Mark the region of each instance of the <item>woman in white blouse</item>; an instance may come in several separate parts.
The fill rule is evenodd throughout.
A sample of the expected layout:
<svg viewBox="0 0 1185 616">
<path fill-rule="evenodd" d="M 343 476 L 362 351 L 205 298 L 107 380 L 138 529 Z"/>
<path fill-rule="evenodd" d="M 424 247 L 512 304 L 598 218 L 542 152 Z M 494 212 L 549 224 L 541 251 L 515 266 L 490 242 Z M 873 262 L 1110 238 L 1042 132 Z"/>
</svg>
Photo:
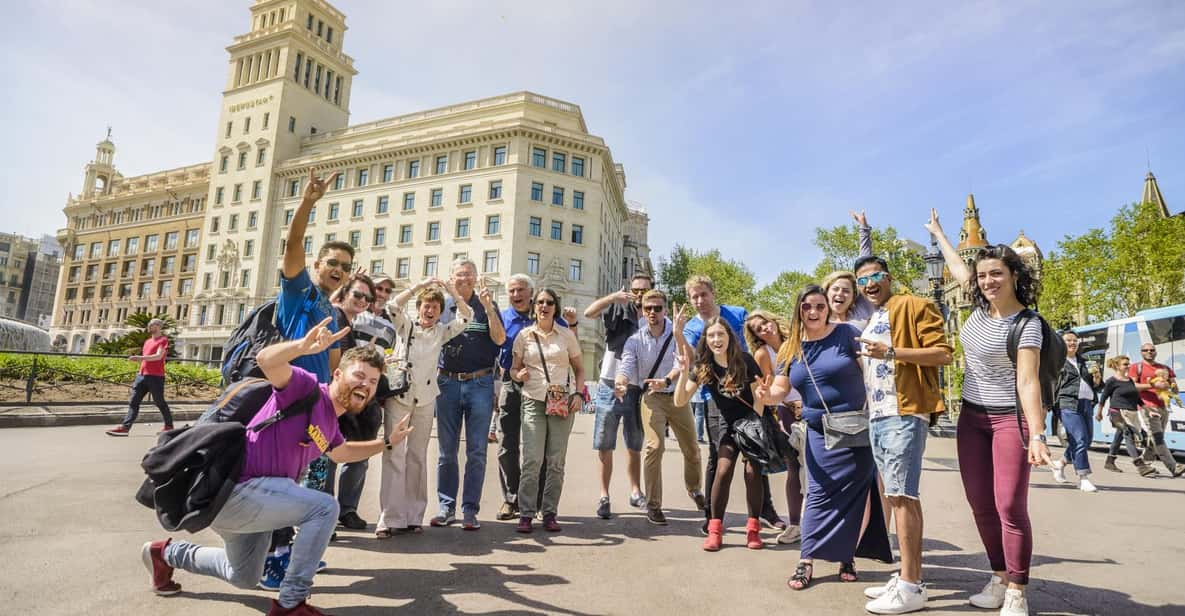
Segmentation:
<svg viewBox="0 0 1185 616">
<path fill-rule="evenodd" d="M 400 293 L 388 303 L 388 312 L 398 333 L 398 340 L 388 358 L 388 379 L 394 387 L 398 370 L 407 370 L 409 386 L 403 394 L 388 398 L 385 404 L 385 432 L 389 434 L 405 416 L 411 415 L 412 433 L 383 457 L 380 496 L 381 513 L 376 526 L 376 538 L 385 539 L 397 533 L 420 533 L 427 504 L 427 476 L 426 455 L 433 422 L 435 401 L 440 389 L 437 384 L 438 360 L 443 345 L 463 331 L 472 317 L 472 310 L 465 301 L 459 299 L 453 286 L 436 278 L 428 278 Z M 446 325 L 438 324 L 446 300 L 441 288 L 454 298 L 459 316 Z M 404 306 L 414 294 L 416 298 L 417 319 L 414 323 L 405 315 Z"/>
</svg>

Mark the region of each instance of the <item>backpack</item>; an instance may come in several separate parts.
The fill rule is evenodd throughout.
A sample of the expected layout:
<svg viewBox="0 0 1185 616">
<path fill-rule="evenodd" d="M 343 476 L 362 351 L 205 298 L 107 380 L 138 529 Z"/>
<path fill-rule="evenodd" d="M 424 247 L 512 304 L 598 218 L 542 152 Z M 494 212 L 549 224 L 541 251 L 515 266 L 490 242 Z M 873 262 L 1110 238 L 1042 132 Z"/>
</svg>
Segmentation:
<svg viewBox="0 0 1185 616">
<path fill-rule="evenodd" d="M 235 329 L 224 343 L 221 368 L 222 385 L 225 386 L 245 378 L 264 376 L 256 360 L 257 353 L 267 346 L 287 339 L 277 324 L 276 317 L 277 301 L 272 299 L 254 309 Z M 294 317 L 293 322 L 306 317 L 314 309 L 317 299 L 316 293 L 310 292 L 305 298 Z"/>
<path fill-rule="evenodd" d="M 1028 323 L 1035 319 L 1039 321 L 1042 335 L 1042 345 L 1040 351 L 1040 362 L 1038 374 L 1043 408 L 1049 408 L 1055 405 L 1057 400 L 1057 390 L 1063 366 L 1067 357 L 1067 349 L 1061 336 L 1035 311 L 1025 308 L 1015 318 L 1009 328 L 1006 345 L 1009 358 L 1015 368 L 1017 360 L 1018 347 L 1021 334 Z M 1016 413 L 1019 423 L 1023 413 L 1017 391 Z"/>
</svg>

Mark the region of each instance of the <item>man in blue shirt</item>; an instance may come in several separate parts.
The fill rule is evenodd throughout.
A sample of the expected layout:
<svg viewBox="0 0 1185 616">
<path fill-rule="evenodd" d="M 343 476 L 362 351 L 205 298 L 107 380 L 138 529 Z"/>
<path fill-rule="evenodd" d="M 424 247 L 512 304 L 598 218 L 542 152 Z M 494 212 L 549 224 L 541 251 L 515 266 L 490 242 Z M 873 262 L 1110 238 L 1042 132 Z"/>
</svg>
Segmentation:
<svg viewBox="0 0 1185 616">
<path fill-rule="evenodd" d="M 458 452 L 461 428 L 464 423 L 467 448 L 465 472 L 461 506 L 464 530 L 476 530 L 481 527 L 477 520 L 485 474 L 487 436 L 493 409 L 493 371 L 500 348 L 507 338 L 499 312 L 483 280 L 475 293 L 478 281 L 476 265 L 468 259 L 459 259 L 452 265 L 451 280 L 461 298 L 470 306 L 474 314 L 463 332 L 446 343 L 442 348 L 438 381 L 440 392 L 436 402 L 436 411 L 439 454 L 437 485 L 440 512 L 429 522 L 434 527 L 450 526 L 456 520 L 456 501 L 459 484 Z M 446 324 L 456 318 L 456 304 L 451 297 L 447 300 L 439 323 Z"/>
</svg>

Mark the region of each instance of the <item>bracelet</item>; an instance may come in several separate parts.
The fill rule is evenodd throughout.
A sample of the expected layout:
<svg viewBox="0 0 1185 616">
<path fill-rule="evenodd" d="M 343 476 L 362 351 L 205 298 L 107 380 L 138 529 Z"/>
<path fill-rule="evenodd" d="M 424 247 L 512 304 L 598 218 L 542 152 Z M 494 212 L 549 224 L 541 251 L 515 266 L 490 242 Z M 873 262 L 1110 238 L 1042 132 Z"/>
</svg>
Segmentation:
<svg viewBox="0 0 1185 616">
<path fill-rule="evenodd" d="M 384 441 L 385 449 L 389 451 L 393 449 L 393 446 L 390 440 L 390 436 L 385 436 L 383 440 Z"/>
</svg>

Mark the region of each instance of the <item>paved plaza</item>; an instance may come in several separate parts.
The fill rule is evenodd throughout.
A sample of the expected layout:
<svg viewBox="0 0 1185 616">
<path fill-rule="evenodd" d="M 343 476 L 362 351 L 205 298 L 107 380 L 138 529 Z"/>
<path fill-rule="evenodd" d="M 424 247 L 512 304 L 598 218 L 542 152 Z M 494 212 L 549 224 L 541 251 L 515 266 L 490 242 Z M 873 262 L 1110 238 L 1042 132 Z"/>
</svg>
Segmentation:
<svg viewBox="0 0 1185 616">
<path fill-rule="evenodd" d="M 839 583 L 834 564 L 818 563 L 815 582 L 807 591 L 793 592 L 784 584 L 798 556 L 797 546 L 771 546 L 774 534 L 766 532 L 768 550 L 750 551 L 743 546 L 743 479 L 735 477 L 724 549 L 715 555 L 701 551 L 700 516 L 682 493 L 678 447 L 669 439 L 664 481 L 671 526 L 650 526 L 640 511 L 628 509 L 623 452 L 618 451 L 613 500 L 618 517 L 604 522 L 593 515 L 597 494 L 591 416 L 581 415 L 573 432 L 561 509 L 562 534 L 517 535 L 511 522 L 493 521 L 499 500 L 493 455 L 487 474 L 480 532 L 427 528 L 423 535 L 375 541 L 372 534 L 377 513 L 378 465 L 373 463 L 359 514 L 373 524 L 366 532 L 341 531 L 325 556 L 331 569 L 317 576 L 311 603 L 335 614 L 686 614 L 863 614 L 862 586 L 885 581 L 893 567 L 859 560 L 860 584 Z M 129 438 L 107 438 L 98 426 L 3 429 L 0 438 L 0 614 L 92 614 L 215 615 L 257 614 L 267 609 L 269 592 L 238 590 L 223 582 L 178 571 L 184 593 L 168 599 L 153 596 L 138 556 L 142 542 L 165 536 L 150 513 L 131 498 L 143 475 L 138 464 L 159 425 L 138 425 Z M 1102 471 L 1102 456 L 1091 454 L 1101 492 L 1092 495 L 1054 484 L 1047 470 L 1036 474 L 1029 494 L 1036 539 L 1030 602 L 1034 614 L 1185 615 L 1185 584 L 1180 573 L 1185 562 L 1185 479 L 1143 480 L 1121 459 L 1123 475 Z M 966 606 L 966 598 L 984 583 L 986 562 L 959 482 L 953 438 L 931 438 L 922 485 L 926 518 L 924 573 L 931 595 L 929 614 L 994 614 Z M 218 546 L 217 536 L 206 530 L 196 539 Z M 784 495 L 775 490 L 779 510 L 785 512 Z"/>
</svg>

